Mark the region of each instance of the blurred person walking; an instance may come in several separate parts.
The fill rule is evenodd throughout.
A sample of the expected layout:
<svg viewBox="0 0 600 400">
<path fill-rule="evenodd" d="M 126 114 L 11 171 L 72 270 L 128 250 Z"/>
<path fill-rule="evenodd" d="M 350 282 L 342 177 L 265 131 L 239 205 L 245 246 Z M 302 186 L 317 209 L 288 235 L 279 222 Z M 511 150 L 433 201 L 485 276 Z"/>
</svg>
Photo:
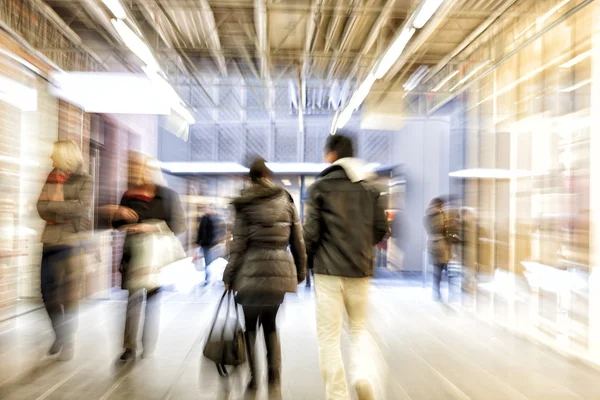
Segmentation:
<svg viewBox="0 0 600 400">
<path fill-rule="evenodd" d="M 434 268 L 432 285 L 433 287 L 433 297 L 435 301 L 441 301 L 440 285 L 443 271 L 447 270 L 452 254 L 451 228 L 452 224 L 451 218 L 447 214 L 444 208 L 446 202 L 441 198 L 437 197 L 432 199 L 426 211 L 424 222 L 425 228 L 429 236 L 427 248 Z"/>
<path fill-rule="evenodd" d="M 83 263 L 83 234 L 90 229 L 93 184 L 91 176 L 82 172 L 83 156 L 79 147 L 73 140 L 55 142 L 51 158 L 53 162 L 53 169 L 48 177 L 37 202 L 39 216 L 47 222 L 42 235 L 43 247 L 41 265 L 41 294 L 55 334 L 55 340 L 49 351 L 50 356 L 60 353 L 59 360 L 72 360 L 74 353 L 74 339 L 77 327 L 78 309 L 81 278 L 85 267 Z"/>
<path fill-rule="evenodd" d="M 279 339 L 276 327 L 276 316 L 286 293 L 297 291 L 297 286 L 305 279 L 306 269 L 306 253 L 299 217 L 290 194 L 281 187 L 275 185 L 271 179 L 272 174 L 265 164 L 265 160 L 259 159 L 252 163 L 249 175 L 252 184 L 233 202 L 236 211 L 230 257 L 223 279 L 227 288 L 237 291 L 236 300 L 244 309 L 248 355 L 251 372 L 250 389 L 256 389 L 258 376 L 255 366 L 256 361 L 255 352 L 257 329 L 262 326 L 267 347 L 269 392 L 275 398 L 280 397 L 281 353 Z M 289 244 L 291 255 L 288 251 Z"/>
<path fill-rule="evenodd" d="M 141 278 L 139 274 L 153 274 L 145 281 L 146 303 L 142 334 L 143 358 L 150 357 L 154 351 L 157 342 L 160 320 L 160 304 L 159 300 L 160 286 L 154 271 L 147 271 L 137 265 L 135 271 L 130 266 L 130 261 L 143 249 L 132 245 L 135 235 L 154 232 L 158 228 L 149 221 L 164 221 L 168 227 L 173 233 L 178 234 L 185 230 L 185 223 L 184 212 L 176 192 L 162 185 L 163 181 L 157 161 L 152 158 L 136 152 L 130 152 L 129 159 L 129 175 L 128 190 L 124 193 L 119 206 L 114 206 L 112 216 L 112 226 L 117 229 L 124 229 L 126 234 L 120 271 L 122 275 L 122 288 L 129 291 L 124 338 L 124 351 L 120 357 L 120 361 L 130 361 L 136 359 L 137 345 L 139 332 L 143 295 L 132 289 L 138 286 L 136 280 Z"/>
<path fill-rule="evenodd" d="M 314 257 L 314 275 L 316 299 L 317 329 L 321 372 L 325 385 L 327 400 L 350 399 L 341 352 L 341 332 L 345 310 L 348 315 L 348 329 L 352 344 L 352 373 L 353 383 L 359 399 L 374 399 L 374 392 L 370 376 L 368 354 L 365 341 L 368 294 L 371 277 L 374 271 L 374 248 L 387 234 L 388 228 L 385 212 L 379 201 L 380 193 L 371 184 L 376 175 L 367 170 L 364 162 L 355 158 L 351 140 L 343 135 L 337 134 L 329 137 L 325 147 L 326 161 L 333 164 L 321 173 L 318 179 L 309 189 L 309 209 L 304 227 L 304 236 L 309 257 Z"/>
<path fill-rule="evenodd" d="M 206 207 L 206 211 L 201 220 L 198 229 L 196 243 L 197 246 L 201 247 L 205 262 L 205 285 L 210 284 L 210 265 L 218 258 L 217 247 L 225 238 L 226 226 L 225 221 L 218 216 L 214 206 L 212 205 Z"/>
</svg>

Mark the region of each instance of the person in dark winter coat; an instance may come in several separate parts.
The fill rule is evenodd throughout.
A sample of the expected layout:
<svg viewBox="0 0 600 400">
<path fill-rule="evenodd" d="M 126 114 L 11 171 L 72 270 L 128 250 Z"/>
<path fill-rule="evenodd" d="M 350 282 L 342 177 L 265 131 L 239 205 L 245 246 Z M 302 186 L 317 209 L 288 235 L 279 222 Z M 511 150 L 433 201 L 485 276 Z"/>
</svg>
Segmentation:
<svg viewBox="0 0 600 400">
<path fill-rule="evenodd" d="M 253 162 L 250 171 L 251 186 L 243 191 L 233 203 L 236 213 L 230 257 L 223 279 L 227 288 L 237 291 L 236 300 L 243 306 L 252 378 L 249 385 L 251 389 L 255 388 L 257 375 L 254 368 L 256 332 L 259 324 L 263 328 L 268 356 L 268 372 L 270 391 L 276 392 L 280 390 L 281 351 L 275 322 L 278 310 L 284 299 L 285 293 L 296 292 L 298 284 L 305 280 L 306 268 L 306 253 L 299 217 L 290 194 L 282 188 L 271 183 L 271 174 L 263 159 Z"/>
<path fill-rule="evenodd" d="M 350 399 L 349 395 L 341 352 L 341 329 L 343 325 L 344 311 L 348 313 L 348 331 L 353 345 L 351 377 L 360 400 L 374 398 L 370 374 L 374 372 L 369 367 L 370 358 L 365 346 L 367 308 L 370 279 L 374 271 L 374 248 L 388 232 L 388 224 L 384 209 L 380 201 L 380 192 L 374 185 L 375 175 L 364 162 L 353 157 L 354 152 L 351 140 L 343 134 L 331 135 L 326 145 L 326 161 L 333 164 L 323 171 L 310 189 L 308 213 L 304 227 L 304 236 L 309 257 L 313 257 L 317 314 L 317 329 L 321 372 L 325 385 L 327 399 Z"/>
</svg>

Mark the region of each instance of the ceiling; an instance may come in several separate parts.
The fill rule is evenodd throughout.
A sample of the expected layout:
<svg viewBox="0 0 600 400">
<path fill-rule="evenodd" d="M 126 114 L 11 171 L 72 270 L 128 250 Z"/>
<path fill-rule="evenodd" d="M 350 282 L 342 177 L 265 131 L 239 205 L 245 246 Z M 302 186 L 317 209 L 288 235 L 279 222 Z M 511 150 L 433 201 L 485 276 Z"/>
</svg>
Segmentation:
<svg viewBox="0 0 600 400">
<path fill-rule="evenodd" d="M 195 92 L 209 94 L 215 86 L 236 85 L 240 83 L 257 88 L 280 88 L 290 96 L 289 106 L 297 109 L 302 97 L 304 109 L 320 109 L 332 111 L 343 106 L 352 92 L 387 48 L 406 20 L 419 4 L 416 0 L 121 0 L 131 19 L 136 22 L 159 62 L 177 89 L 182 85 Z M 402 91 L 402 86 L 414 71 L 422 65 L 434 67 L 457 47 L 464 39 L 507 0 L 446 0 L 447 11 L 438 11 L 435 29 L 421 29 L 411 41 L 420 44 L 411 49 L 407 57 L 402 57 L 384 78 L 375 85 L 371 93 L 384 98 L 388 93 Z M 47 4 L 81 37 L 86 45 L 102 58 L 112 71 L 141 71 L 139 60 L 124 46 L 110 22 L 111 13 L 100 0 L 45 0 Z M 277 106 L 267 93 L 264 99 L 259 93 L 256 106 L 267 109 Z"/>
</svg>

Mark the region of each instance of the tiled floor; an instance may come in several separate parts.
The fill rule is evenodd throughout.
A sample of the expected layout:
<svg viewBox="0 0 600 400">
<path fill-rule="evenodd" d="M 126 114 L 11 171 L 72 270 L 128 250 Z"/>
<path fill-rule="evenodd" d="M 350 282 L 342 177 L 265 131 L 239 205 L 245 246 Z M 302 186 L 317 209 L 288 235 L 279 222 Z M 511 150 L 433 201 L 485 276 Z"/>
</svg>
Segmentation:
<svg viewBox="0 0 600 400">
<path fill-rule="evenodd" d="M 373 285 L 371 296 L 370 330 L 372 338 L 369 350 L 375 362 L 379 398 L 392 400 L 417 399 L 443 400 L 450 399 L 531 399 L 541 400 L 564 399 L 600 399 L 600 373 L 577 362 L 566 359 L 547 349 L 475 320 L 459 311 L 431 302 L 429 293 L 422 288 L 381 283 Z M 8 400 L 76 399 L 80 400 L 159 399 L 243 399 L 242 387 L 246 372 L 243 368 L 229 382 L 219 378 L 213 365 L 202 358 L 201 353 L 209 322 L 222 288 L 213 286 L 191 295 L 166 293 L 163 299 L 161 339 L 154 358 L 123 366 L 115 362 L 120 350 L 125 306 L 123 299 L 85 303 L 82 308 L 76 356 L 71 362 L 61 362 L 45 358 L 44 354 L 52 340 L 49 323 L 43 309 L 19 317 L 17 329 L 0 337 L 0 398 Z M 283 398 L 288 399 L 320 400 L 325 398 L 319 373 L 314 312 L 313 293 L 303 288 L 297 296 L 288 297 L 279 317 L 283 354 Z M 260 398 L 266 398 L 266 393 L 260 392 Z"/>
</svg>

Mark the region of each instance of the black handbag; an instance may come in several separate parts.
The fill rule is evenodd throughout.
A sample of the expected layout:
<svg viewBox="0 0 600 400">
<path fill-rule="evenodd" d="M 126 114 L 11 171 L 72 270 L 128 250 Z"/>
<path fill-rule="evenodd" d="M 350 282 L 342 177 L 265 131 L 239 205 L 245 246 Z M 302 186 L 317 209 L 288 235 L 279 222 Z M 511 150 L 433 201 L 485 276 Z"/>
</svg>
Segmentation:
<svg viewBox="0 0 600 400">
<path fill-rule="evenodd" d="M 203 351 L 204 356 L 215 363 L 220 376 L 225 377 L 230 376 L 225 366 L 230 365 L 235 367 L 244 363 L 247 358 L 245 337 L 238 310 L 238 305 L 232 290 L 225 290 L 219 302 L 209 333 L 208 338 Z M 227 297 L 226 307 L 223 307 L 225 297 Z"/>
</svg>

